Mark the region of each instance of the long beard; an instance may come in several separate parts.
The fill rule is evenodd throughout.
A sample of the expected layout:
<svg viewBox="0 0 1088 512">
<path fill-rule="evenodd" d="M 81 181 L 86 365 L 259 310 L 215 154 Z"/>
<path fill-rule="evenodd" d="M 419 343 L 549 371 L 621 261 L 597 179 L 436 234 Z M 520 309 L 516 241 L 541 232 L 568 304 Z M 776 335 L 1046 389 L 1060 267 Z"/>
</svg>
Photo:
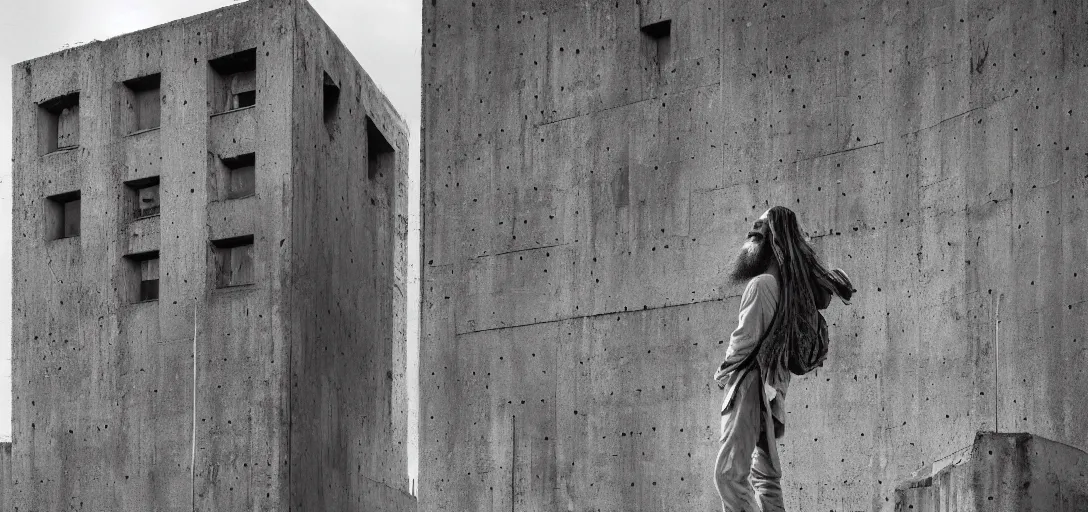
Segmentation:
<svg viewBox="0 0 1088 512">
<path fill-rule="evenodd" d="M 769 243 L 765 240 L 760 240 L 756 245 L 756 249 L 752 252 L 746 248 L 742 248 L 735 260 L 729 277 L 734 284 L 745 282 L 765 272 L 769 267 L 773 257 L 773 253 Z"/>
</svg>

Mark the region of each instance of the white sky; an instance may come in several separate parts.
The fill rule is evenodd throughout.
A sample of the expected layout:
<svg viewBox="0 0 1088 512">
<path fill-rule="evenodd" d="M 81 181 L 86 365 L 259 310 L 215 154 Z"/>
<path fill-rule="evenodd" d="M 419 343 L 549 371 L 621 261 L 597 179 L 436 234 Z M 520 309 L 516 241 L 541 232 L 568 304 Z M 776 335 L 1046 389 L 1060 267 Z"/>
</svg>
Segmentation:
<svg viewBox="0 0 1088 512">
<path fill-rule="evenodd" d="M 12 229 L 11 148 L 11 68 L 13 64 L 60 50 L 66 45 L 105 39 L 232 4 L 229 0 L 0 0 L 0 267 L 0 429 L 0 438 L 11 438 L 11 293 L 12 271 L 11 248 Z M 409 164 L 410 182 L 408 328 L 410 414 L 408 448 L 409 477 L 415 479 L 418 471 L 418 384 L 414 376 L 418 375 L 419 221 L 419 147 L 422 2 L 417 0 L 309 0 L 354 55 L 407 121 L 411 131 Z"/>
</svg>

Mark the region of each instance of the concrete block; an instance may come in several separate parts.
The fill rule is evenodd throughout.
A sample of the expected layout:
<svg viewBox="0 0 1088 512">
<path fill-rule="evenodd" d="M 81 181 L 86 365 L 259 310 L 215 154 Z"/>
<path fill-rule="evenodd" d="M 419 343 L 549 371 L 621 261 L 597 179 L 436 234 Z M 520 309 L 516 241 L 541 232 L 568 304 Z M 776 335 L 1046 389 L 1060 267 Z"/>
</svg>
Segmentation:
<svg viewBox="0 0 1088 512">
<path fill-rule="evenodd" d="M 1039 511 L 1088 511 L 1088 454 L 1076 448 L 1026 433 L 1011 434 L 979 432 L 971 445 L 917 471 L 896 487 L 895 511 L 938 512 L 1006 511 L 1024 512 Z"/>
</svg>

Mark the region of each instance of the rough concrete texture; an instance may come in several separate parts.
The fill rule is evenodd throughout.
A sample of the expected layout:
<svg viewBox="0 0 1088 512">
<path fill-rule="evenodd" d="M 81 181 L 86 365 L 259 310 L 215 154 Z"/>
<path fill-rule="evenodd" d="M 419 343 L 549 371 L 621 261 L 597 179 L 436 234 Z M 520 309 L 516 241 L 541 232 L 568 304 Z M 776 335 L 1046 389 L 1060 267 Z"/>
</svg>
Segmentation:
<svg viewBox="0 0 1088 512">
<path fill-rule="evenodd" d="M 405 436 L 405 260 L 408 128 L 379 90 L 308 4 L 302 1 L 254 0 L 227 8 L 22 63 L 13 67 L 14 131 L 13 497 L 15 510 L 415 510 L 414 498 L 407 495 Z M 78 91 L 78 148 L 46 153 L 39 132 L 43 102 Z M 127 80 L 160 73 L 161 127 L 132 133 L 133 92 Z M 45 224 L 58 211 L 47 197 L 79 190 L 80 236 L 53 239 Z M 132 294 L 141 266 L 132 256 L 158 250 L 159 300 L 137 302 Z M 139 188 L 158 178 L 159 216 L 134 219 L 132 213 Z M 240 166 L 253 153 L 254 189 L 232 200 L 220 191 L 246 181 L 229 174 L 227 163 Z M 251 49 L 248 72 L 243 58 L 227 63 L 215 59 Z M 339 89 L 338 100 L 326 108 L 326 90 Z"/>
<path fill-rule="evenodd" d="M 990 432 L 979 432 L 972 445 L 937 465 L 926 468 L 897 487 L 895 511 L 942 512 L 1006 511 L 1011 512 L 1054 511 L 1088 511 L 1088 454 L 1075 448 L 1028 434 L 997 434 Z"/>
<path fill-rule="evenodd" d="M 710 474 L 718 439 L 720 392 L 710 380 L 736 319 L 739 290 L 725 275 L 748 227 L 770 204 L 787 205 L 799 213 L 825 262 L 848 270 L 859 290 L 854 304 L 827 310 L 833 345 L 824 369 L 794 381 L 789 393 L 787 434 L 781 443 L 788 506 L 794 510 L 892 510 L 896 483 L 918 467 L 968 447 L 978 429 L 1024 430 L 1082 449 L 1088 447 L 1088 379 L 1084 365 L 1088 308 L 1087 164 L 1088 5 L 1070 0 L 978 2 L 960 0 L 804 2 L 477 0 L 473 2 L 423 2 L 423 286 L 421 357 L 421 510 L 711 510 L 719 503 Z M 639 29 L 667 19 L 672 23 L 667 42 Z"/>
<path fill-rule="evenodd" d="M 0 510 L 5 511 L 9 511 L 13 510 L 12 505 L 12 454 L 10 442 L 0 443 Z"/>
</svg>

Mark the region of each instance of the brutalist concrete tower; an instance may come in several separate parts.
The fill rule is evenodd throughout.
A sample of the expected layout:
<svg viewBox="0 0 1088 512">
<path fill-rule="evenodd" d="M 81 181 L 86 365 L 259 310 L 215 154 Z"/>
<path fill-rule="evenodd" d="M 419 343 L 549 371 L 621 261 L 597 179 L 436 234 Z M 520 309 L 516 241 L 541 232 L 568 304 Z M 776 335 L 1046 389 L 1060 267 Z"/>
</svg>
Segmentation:
<svg viewBox="0 0 1088 512">
<path fill-rule="evenodd" d="M 254 0 L 238 5 L 25 62 L 14 66 L 14 382 L 13 497 L 17 510 L 414 510 L 414 499 L 407 495 L 405 436 L 405 278 L 407 126 L 358 63 L 308 4 L 300 0 Z"/>
<path fill-rule="evenodd" d="M 788 392 L 786 436 L 779 441 L 789 510 L 892 510 L 896 486 L 911 474 L 973 446 L 977 431 L 1021 432 L 1088 449 L 1088 237 L 1085 206 L 1088 202 L 1088 3 L 1071 1 L 860 1 L 620 0 L 430 1 L 423 2 L 423 206 L 420 507 L 425 510 L 664 511 L 721 509 L 711 474 L 718 445 L 721 395 L 711 378 L 736 323 L 739 288 L 728 283 L 727 272 L 751 223 L 771 204 L 796 210 L 825 261 L 848 271 L 860 290 L 851 306 L 833 305 L 825 314 L 832 334 L 830 357 L 819 372 L 794 380 Z"/>
</svg>

